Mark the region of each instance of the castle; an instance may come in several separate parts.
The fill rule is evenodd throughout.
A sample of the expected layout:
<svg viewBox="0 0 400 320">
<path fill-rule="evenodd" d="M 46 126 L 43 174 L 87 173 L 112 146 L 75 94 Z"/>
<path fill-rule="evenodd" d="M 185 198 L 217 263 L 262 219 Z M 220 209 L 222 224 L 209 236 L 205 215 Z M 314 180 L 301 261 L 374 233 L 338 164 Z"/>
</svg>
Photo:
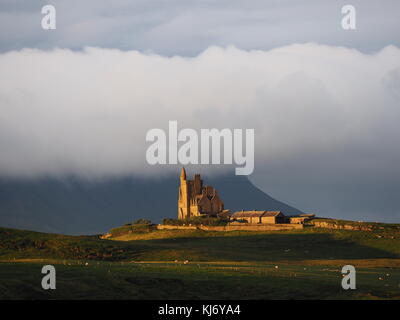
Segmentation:
<svg viewBox="0 0 400 320">
<path fill-rule="evenodd" d="M 224 204 L 218 194 L 216 189 L 211 186 L 203 186 L 203 182 L 200 177 L 200 174 L 195 174 L 194 180 L 187 180 L 186 171 L 182 167 L 180 178 L 178 205 L 178 219 L 184 219 L 203 215 L 212 216 L 216 216 L 224 211 Z"/>
<path fill-rule="evenodd" d="M 302 225 L 306 222 L 314 217 L 314 214 L 302 214 L 289 216 L 285 216 L 281 211 L 275 211 L 257 210 L 247 211 L 243 210 L 232 213 L 228 210 L 224 209 L 224 204 L 215 188 L 211 186 L 204 186 L 199 174 L 194 174 L 194 180 L 187 180 L 186 171 L 182 168 L 180 176 L 180 184 L 178 194 L 178 219 L 186 219 L 199 216 L 218 217 L 229 220 L 229 226 L 255 225 L 264 226 L 278 225 L 287 229 L 289 224 L 295 229 L 297 227 L 293 225 Z"/>
</svg>

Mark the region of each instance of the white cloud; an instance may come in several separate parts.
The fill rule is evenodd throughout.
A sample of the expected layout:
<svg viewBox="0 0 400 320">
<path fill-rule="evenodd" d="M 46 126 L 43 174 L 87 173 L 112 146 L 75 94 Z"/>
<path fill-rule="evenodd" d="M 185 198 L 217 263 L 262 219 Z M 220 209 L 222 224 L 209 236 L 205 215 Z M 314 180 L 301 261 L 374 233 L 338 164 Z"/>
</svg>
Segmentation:
<svg viewBox="0 0 400 320">
<path fill-rule="evenodd" d="M 138 52 L 95 48 L 87 48 L 82 52 L 59 49 L 48 51 L 27 49 L 0 54 L 0 150 L 0 175 L 23 177 L 29 176 L 74 174 L 92 177 L 131 174 L 152 174 L 155 169 L 145 163 L 145 133 L 152 128 L 167 128 L 169 120 L 178 120 L 179 127 L 208 128 L 256 128 L 256 171 L 269 170 L 280 163 L 290 163 L 290 158 L 300 162 L 311 154 L 319 154 L 315 167 L 322 167 L 325 171 L 333 168 L 390 174 L 398 171 L 399 154 L 397 141 L 400 131 L 397 122 L 399 115 L 398 76 L 400 68 L 400 49 L 392 46 L 372 55 L 363 54 L 355 50 L 314 44 L 301 44 L 282 47 L 267 51 L 245 51 L 232 47 L 225 48 L 211 47 L 198 56 L 192 58 L 151 55 Z M 327 156 L 325 165 L 320 162 L 323 155 Z M 334 153 L 335 161 L 329 160 Z"/>
</svg>

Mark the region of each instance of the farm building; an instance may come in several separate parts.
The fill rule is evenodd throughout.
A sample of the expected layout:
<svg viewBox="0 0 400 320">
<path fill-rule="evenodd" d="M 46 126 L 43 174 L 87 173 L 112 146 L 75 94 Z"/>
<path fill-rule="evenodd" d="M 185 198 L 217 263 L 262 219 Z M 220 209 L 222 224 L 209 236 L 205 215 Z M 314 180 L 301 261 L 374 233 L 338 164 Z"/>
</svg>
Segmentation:
<svg viewBox="0 0 400 320">
<path fill-rule="evenodd" d="M 280 211 L 260 211 L 254 210 L 252 211 L 241 211 L 233 213 L 231 217 L 232 220 L 243 220 L 251 224 L 274 224 L 285 223 L 285 218 L 284 214 Z"/>
<path fill-rule="evenodd" d="M 299 214 L 301 215 L 286 217 L 290 219 L 289 220 L 291 224 L 303 224 L 305 223 L 311 219 L 315 217 L 315 215 L 313 214 Z"/>
</svg>

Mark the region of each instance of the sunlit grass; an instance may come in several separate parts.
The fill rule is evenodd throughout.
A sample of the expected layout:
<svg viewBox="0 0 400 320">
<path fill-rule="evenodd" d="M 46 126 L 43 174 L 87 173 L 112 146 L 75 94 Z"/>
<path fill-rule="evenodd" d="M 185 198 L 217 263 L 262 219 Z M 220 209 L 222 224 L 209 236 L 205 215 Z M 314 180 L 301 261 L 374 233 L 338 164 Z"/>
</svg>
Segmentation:
<svg viewBox="0 0 400 320">
<path fill-rule="evenodd" d="M 142 230 L 124 235 L 126 241 L 103 240 L 96 236 L 75 237 L 0 228 L 0 297 L 6 299 L 22 298 L 27 299 L 398 299 L 400 295 L 400 249 L 399 234 L 397 230 L 379 230 L 370 232 L 316 229 L 308 228 L 301 230 L 262 232 L 235 231 L 229 232 L 213 232 L 197 230 Z M 54 292 L 42 290 L 40 284 L 42 275 L 40 271 L 43 264 L 54 264 L 57 270 L 57 288 Z M 354 265 L 357 270 L 357 291 L 344 291 L 341 287 L 341 267 L 346 264 Z"/>
</svg>

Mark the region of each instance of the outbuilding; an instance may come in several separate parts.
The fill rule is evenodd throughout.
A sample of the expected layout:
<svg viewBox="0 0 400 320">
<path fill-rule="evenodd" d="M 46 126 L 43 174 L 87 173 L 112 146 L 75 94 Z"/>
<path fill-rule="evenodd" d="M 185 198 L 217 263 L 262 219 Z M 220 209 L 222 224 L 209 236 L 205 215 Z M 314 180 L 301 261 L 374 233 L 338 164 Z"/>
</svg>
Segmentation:
<svg viewBox="0 0 400 320">
<path fill-rule="evenodd" d="M 285 222 L 285 218 L 284 214 L 280 211 L 264 211 L 255 210 L 251 211 L 239 211 L 232 214 L 231 219 L 238 220 L 243 220 L 250 224 L 274 224 L 283 223 Z"/>
</svg>

